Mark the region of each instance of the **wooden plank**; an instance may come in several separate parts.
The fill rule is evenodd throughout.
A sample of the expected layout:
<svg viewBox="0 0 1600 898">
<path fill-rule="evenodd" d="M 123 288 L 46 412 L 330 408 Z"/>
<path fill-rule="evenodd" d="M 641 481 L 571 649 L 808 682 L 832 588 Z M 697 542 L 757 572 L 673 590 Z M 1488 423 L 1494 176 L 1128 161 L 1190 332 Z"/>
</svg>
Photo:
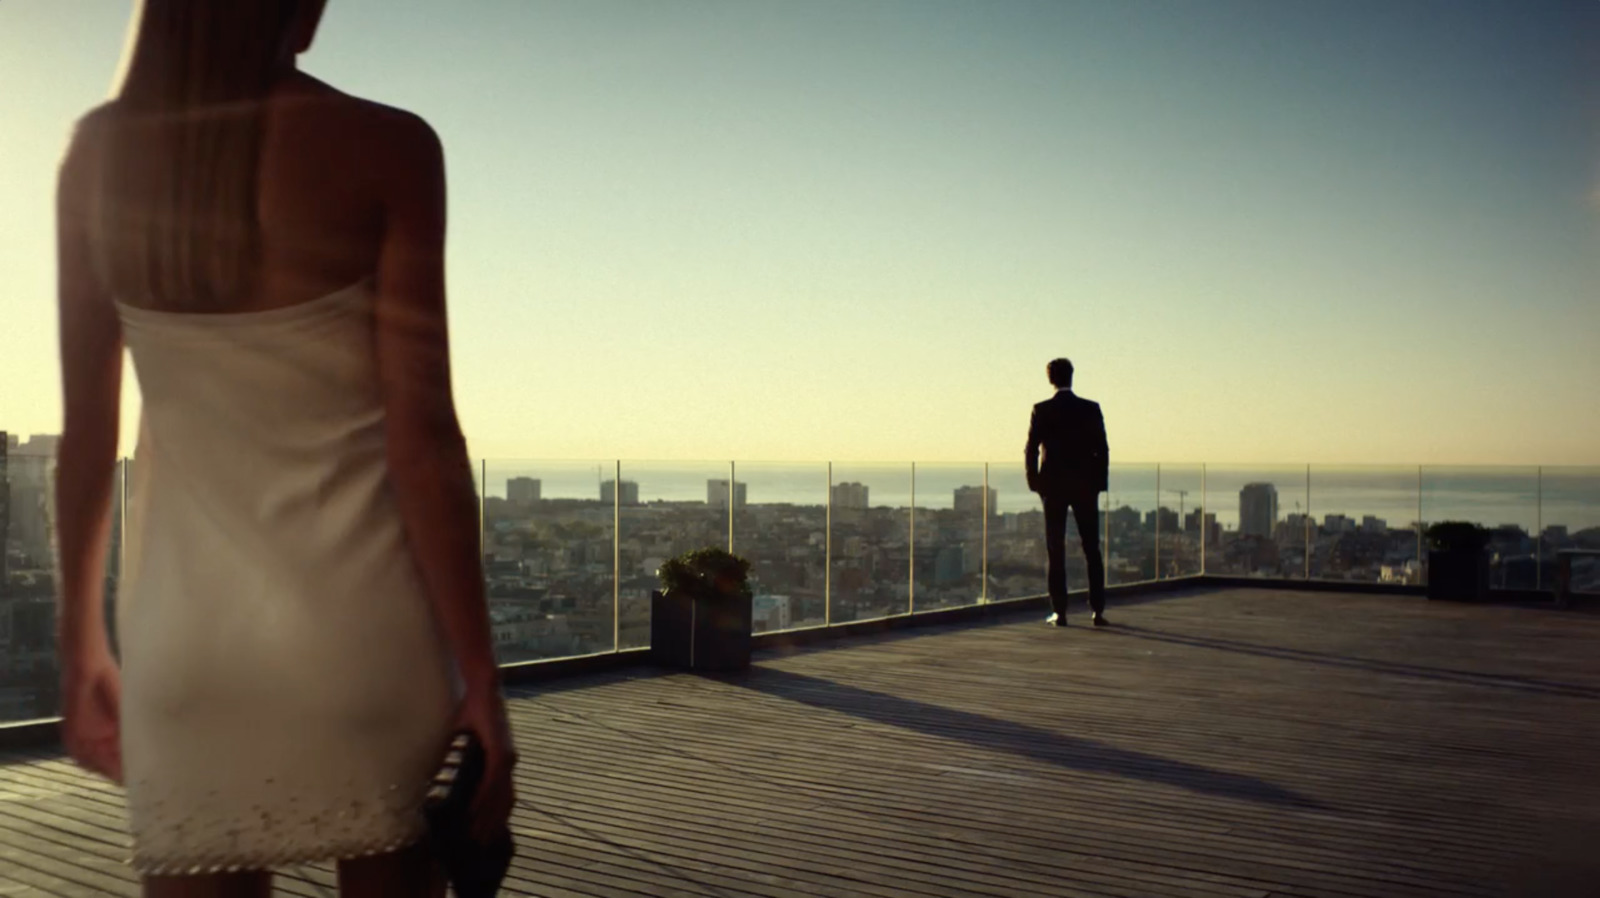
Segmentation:
<svg viewBox="0 0 1600 898">
<path fill-rule="evenodd" d="M 893 632 L 858 641 L 766 652 L 748 676 L 704 678 L 632 668 L 512 690 L 512 715 L 524 763 L 513 821 L 523 847 L 508 881 L 507 894 L 748 898 L 1011 898 L 1181 898 L 1560 895 L 1600 880 L 1592 846 L 1600 842 L 1600 657 L 1600 618 L 1528 608 L 1445 605 L 1389 596 L 1235 589 L 1156 596 L 1112 610 L 1118 628 L 1049 630 L 1026 618 Z M 120 791 L 46 751 L 0 755 L 0 895 L 134 895 Z M 312 864 L 277 877 L 279 895 L 332 895 L 332 867 Z"/>
</svg>

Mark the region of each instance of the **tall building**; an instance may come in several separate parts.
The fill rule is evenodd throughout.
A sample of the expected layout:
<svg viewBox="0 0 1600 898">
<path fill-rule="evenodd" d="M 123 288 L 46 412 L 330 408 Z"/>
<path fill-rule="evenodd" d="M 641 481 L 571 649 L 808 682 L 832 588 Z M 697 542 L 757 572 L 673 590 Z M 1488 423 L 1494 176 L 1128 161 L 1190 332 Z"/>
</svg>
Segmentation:
<svg viewBox="0 0 1600 898">
<path fill-rule="evenodd" d="M 938 584 L 947 584 L 960 581 L 967 573 L 966 555 L 965 548 L 959 545 L 948 545 L 939 549 L 935 558 L 934 573 L 934 582 Z"/>
<path fill-rule="evenodd" d="M 634 506 L 639 504 L 639 487 L 636 481 L 622 480 L 620 500 L 617 496 L 617 481 L 613 479 L 601 482 L 601 502 L 606 503 L 615 503 L 626 506 Z"/>
<path fill-rule="evenodd" d="M 831 492 L 831 502 L 834 508 L 865 509 L 869 507 L 869 487 L 859 482 L 847 482 L 833 485 Z"/>
<path fill-rule="evenodd" d="M 1171 534 L 1179 532 L 1179 512 L 1162 505 L 1157 509 L 1145 513 L 1144 526 L 1147 531 L 1156 532 L 1163 534 Z"/>
<path fill-rule="evenodd" d="M 37 434 L 31 436 L 28 440 L 19 442 L 19 438 L 13 435 L 8 437 L 11 456 L 32 457 L 51 459 L 55 457 L 60 439 L 58 435 Z"/>
<path fill-rule="evenodd" d="M 1272 538 L 1278 518 L 1278 494 L 1274 484 L 1257 482 L 1245 485 L 1240 494 L 1240 532 L 1245 535 Z"/>
<path fill-rule="evenodd" d="M 50 470 L 59 440 L 57 435 L 34 435 L 24 442 L 11 435 L 7 439 L 7 463 L 6 467 L 8 538 L 24 554 L 28 556 L 35 567 L 48 568 L 52 562 L 52 537 L 50 521 Z"/>
<path fill-rule="evenodd" d="M 727 508 L 729 500 L 729 481 L 725 479 L 707 479 L 707 504 L 713 508 Z M 732 494 L 733 504 L 735 509 L 743 508 L 746 504 L 747 494 L 747 483 L 735 481 L 733 485 Z"/>
<path fill-rule="evenodd" d="M 0 596 L 5 593 L 9 581 L 8 556 L 10 509 L 10 491 L 7 470 L 8 453 L 11 443 L 9 434 L 0 430 Z M 9 616 L 5 621 L 9 625 Z"/>
<path fill-rule="evenodd" d="M 528 477 L 516 477 L 508 480 L 507 485 L 507 499 L 514 505 L 525 506 L 537 504 L 541 501 L 542 487 L 542 480 Z"/>
<path fill-rule="evenodd" d="M 1386 533 L 1388 529 L 1386 520 L 1372 515 L 1364 515 L 1361 524 L 1361 532 L 1371 534 L 1381 534 Z"/>
<path fill-rule="evenodd" d="M 981 517 L 986 511 L 991 516 L 996 514 L 997 502 L 997 489 L 987 488 L 987 504 L 985 504 L 985 488 L 978 486 L 963 486 L 954 489 L 953 506 L 955 511 L 962 514 Z"/>
</svg>

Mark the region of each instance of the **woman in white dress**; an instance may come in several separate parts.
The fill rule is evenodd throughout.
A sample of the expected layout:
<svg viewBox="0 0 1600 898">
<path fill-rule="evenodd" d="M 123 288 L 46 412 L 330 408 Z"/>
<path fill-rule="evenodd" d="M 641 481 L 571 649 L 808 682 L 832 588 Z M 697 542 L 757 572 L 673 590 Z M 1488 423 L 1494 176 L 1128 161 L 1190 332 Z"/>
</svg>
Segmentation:
<svg viewBox="0 0 1600 898">
<path fill-rule="evenodd" d="M 148 896 L 267 895 L 273 867 L 336 858 L 342 895 L 442 895 L 441 881 L 423 844 L 422 798 L 454 731 L 473 731 L 485 747 L 489 766 L 472 825 L 485 834 L 510 817 L 514 757 L 487 621 L 472 474 L 450 392 L 444 282 L 444 170 L 438 138 L 420 117 L 346 95 L 295 69 L 319 22 L 323 0 L 143 0 L 117 97 L 81 120 L 61 170 L 58 199 L 60 332 L 66 418 L 56 468 L 64 743 L 76 762 L 126 786 L 136 865 Z M 132 355 L 144 404 L 133 463 L 115 656 L 104 619 L 101 586 L 119 427 L 118 404 L 124 346 Z"/>
</svg>

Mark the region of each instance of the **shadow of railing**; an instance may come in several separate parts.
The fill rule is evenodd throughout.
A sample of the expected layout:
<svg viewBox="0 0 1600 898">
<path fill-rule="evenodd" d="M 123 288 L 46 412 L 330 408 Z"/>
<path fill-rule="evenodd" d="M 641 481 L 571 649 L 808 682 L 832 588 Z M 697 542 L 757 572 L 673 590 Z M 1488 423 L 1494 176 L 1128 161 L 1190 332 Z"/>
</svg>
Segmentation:
<svg viewBox="0 0 1600 898">
<path fill-rule="evenodd" d="M 773 697 L 906 729 L 939 738 L 958 740 L 978 748 L 1005 753 L 1065 769 L 1113 775 L 1256 803 L 1310 810 L 1323 809 L 1320 803 L 1264 780 L 1124 748 L 1008 720 L 777 669 L 758 667 L 743 675 L 724 678 L 728 683 Z"/>
</svg>

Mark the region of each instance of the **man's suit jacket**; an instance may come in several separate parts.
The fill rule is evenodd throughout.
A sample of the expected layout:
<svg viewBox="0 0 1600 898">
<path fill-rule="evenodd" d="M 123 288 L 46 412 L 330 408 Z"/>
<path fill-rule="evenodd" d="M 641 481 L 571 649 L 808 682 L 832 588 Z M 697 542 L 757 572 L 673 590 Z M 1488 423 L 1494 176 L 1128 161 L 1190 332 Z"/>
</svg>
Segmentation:
<svg viewBox="0 0 1600 898">
<path fill-rule="evenodd" d="M 1042 494 L 1077 496 L 1108 490 L 1109 451 L 1102 412 L 1097 403 L 1080 397 L 1067 390 L 1060 390 L 1053 398 L 1035 405 L 1031 419 L 1025 457 L 1029 488 Z"/>
</svg>

